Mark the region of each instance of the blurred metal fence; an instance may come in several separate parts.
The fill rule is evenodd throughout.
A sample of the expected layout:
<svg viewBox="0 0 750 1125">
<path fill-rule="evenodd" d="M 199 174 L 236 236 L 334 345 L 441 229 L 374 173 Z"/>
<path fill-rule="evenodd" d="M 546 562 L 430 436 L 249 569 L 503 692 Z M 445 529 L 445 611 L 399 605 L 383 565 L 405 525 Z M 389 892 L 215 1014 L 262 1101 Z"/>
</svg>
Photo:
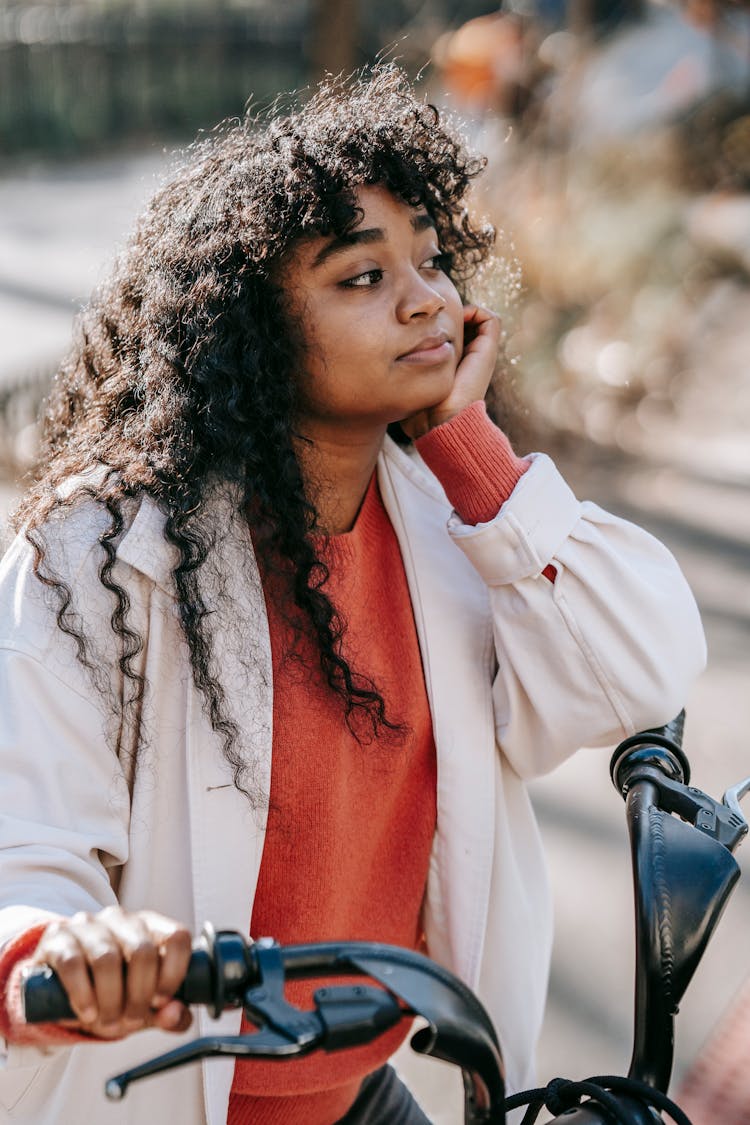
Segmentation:
<svg viewBox="0 0 750 1125">
<path fill-rule="evenodd" d="M 146 8 L 129 4 L 96 8 L 83 4 L 14 4 L 0 10 L 0 152 L 9 155 L 32 151 L 64 155 L 161 137 L 187 135 L 228 115 L 241 114 L 249 93 L 260 101 L 306 81 L 306 4 L 289 0 L 285 3 L 244 8 L 206 7 Z"/>
</svg>

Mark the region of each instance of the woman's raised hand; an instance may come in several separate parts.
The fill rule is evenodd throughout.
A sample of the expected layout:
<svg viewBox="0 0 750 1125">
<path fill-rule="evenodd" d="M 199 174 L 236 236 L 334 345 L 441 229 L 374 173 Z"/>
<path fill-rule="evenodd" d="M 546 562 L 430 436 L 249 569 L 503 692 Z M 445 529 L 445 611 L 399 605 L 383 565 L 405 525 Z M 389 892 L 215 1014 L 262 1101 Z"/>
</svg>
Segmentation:
<svg viewBox="0 0 750 1125">
<path fill-rule="evenodd" d="M 173 996 L 187 972 L 192 946 L 191 933 L 181 924 L 152 911 L 126 912 L 118 907 L 109 907 L 96 914 L 83 913 L 50 924 L 44 932 L 33 958 L 34 962 L 47 964 L 55 971 L 67 993 L 77 1019 L 65 1024 L 104 1039 L 117 1039 L 147 1027 L 179 1032 L 185 1030 L 191 1022 L 190 1010 Z"/>
<path fill-rule="evenodd" d="M 412 439 L 416 439 L 435 427 L 453 418 L 465 407 L 484 398 L 490 383 L 497 361 L 501 338 L 501 323 L 498 315 L 486 308 L 467 304 L 464 308 L 464 337 L 462 354 L 457 366 L 452 390 L 442 401 L 401 421 L 400 426 Z"/>
</svg>

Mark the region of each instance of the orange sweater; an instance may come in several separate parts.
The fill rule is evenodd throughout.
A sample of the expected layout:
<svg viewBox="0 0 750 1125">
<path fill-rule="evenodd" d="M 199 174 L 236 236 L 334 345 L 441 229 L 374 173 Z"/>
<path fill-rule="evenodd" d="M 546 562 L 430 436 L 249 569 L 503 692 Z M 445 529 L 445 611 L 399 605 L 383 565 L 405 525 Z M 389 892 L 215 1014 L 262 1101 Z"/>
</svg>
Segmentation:
<svg viewBox="0 0 750 1125">
<path fill-rule="evenodd" d="M 341 700 L 325 685 L 313 641 L 306 631 L 297 638 L 271 595 L 275 584 L 265 581 L 273 657 L 274 695 L 273 764 L 267 834 L 251 922 L 252 936 L 270 935 L 283 943 L 336 940 L 377 940 L 413 948 L 420 942 L 420 912 L 436 818 L 436 774 L 431 722 L 408 588 L 397 541 L 373 478 L 353 530 L 330 540 L 325 556 L 332 574 L 326 588 L 348 624 L 343 649 L 353 668 L 373 678 L 387 702 L 389 716 L 409 726 L 404 737 L 383 737 L 360 745 L 345 724 Z M 365 1075 L 384 1063 L 406 1035 L 405 1023 L 367 1047 L 291 1060 L 280 1068 L 277 1062 L 236 1062 L 229 1125 L 329 1125 L 347 1112 Z M 309 1000 L 320 981 L 289 986 L 288 994 L 297 1003 Z"/>
</svg>

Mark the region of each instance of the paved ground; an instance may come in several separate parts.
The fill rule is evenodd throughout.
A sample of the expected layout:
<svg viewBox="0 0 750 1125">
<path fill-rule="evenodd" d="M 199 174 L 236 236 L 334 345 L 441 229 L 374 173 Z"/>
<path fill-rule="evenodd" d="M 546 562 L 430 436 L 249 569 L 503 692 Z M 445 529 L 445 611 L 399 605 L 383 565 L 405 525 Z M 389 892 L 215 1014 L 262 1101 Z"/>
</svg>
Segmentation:
<svg viewBox="0 0 750 1125">
<path fill-rule="evenodd" d="M 710 667 L 687 702 L 689 717 L 687 744 L 697 784 L 715 795 L 749 771 L 750 693 L 747 689 L 750 661 L 750 481 L 740 473 L 718 477 L 690 464 L 679 436 L 663 432 L 650 445 L 660 450 L 659 459 L 635 458 L 570 440 L 556 454 L 576 491 L 650 527 L 676 552 L 697 594 L 709 635 Z M 607 754 L 584 753 L 533 790 L 548 850 L 556 896 L 557 938 L 548 1017 L 540 1054 L 540 1073 L 572 1076 L 626 1068 L 629 1054 L 632 967 L 630 881 L 622 804 L 609 783 Z M 155 153 L 136 159 L 111 160 L 59 170 L 39 169 L 0 181 L 0 387 L 45 368 L 67 343 L 73 308 L 96 281 L 102 263 L 122 237 L 164 160 Z M 677 1070 L 685 1069 L 711 1024 L 750 968 L 746 936 L 750 922 L 750 880 L 740 887 L 683 1007 L 678 1026 Z M 456 1125 L 462 1119 L 456 1076 L 438 1064 L 409 1064 L 435 1125 Z M 0 488 L 0 506 L 6 507 L 15 490 L 9 481 Z"/>
</svg>

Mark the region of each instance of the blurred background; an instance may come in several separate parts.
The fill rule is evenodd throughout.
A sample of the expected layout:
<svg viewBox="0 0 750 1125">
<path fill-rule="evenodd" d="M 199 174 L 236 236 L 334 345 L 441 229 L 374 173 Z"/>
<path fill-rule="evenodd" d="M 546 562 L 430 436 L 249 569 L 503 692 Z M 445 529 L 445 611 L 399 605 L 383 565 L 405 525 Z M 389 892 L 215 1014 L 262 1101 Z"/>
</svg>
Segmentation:
<svg viewBox="0 0 750 1125">
<path fill-rule="evenodd" d="M 523 442 L 552 451 L 577 492 L 651 528 L 675 551 L 699 598 L 709 636 L 710 666 L 688 702 L 688 752 L 696 783 L 716 795 L 750 771 L 750 7 L 737 0 L 516 0 L 500 6 L 478 0 L 99 0 L 0 0 L 0 512 L 6 513 L 34 456 L 38 407 L 70 335 L 71 319 L 100 277 L 168 163 L 169 153 L 221 119 L 273 101 L 278 93 L 313 84 L 323 71 L 349 70 L 383 53 L 400 60 L 437 104 L 460 117 L 473 144 L 487 154 L 490 166 L 473 203 L 500 227 L 498 263 L 479 280 L 477 296 L 499 308 L 505 322 L 508 373 L 524 406 Z M 626 1070 L 630 1048 L 632 955 L 630 875 L 622 805 L 608 781 L 606 753 L 588 751 L 533 789 L 550 858 L 557 908 L 557 943 L 540 1066 L 544 1078 Z M 685 1002 L 678 1022 L 677 1075 L 685 1073 L 712 1024 L 749 972 L 750 881 L 740 886 Z M 455 1075 L 407 1061 L 436 1125 L 453 1125 L 461 1119 Z"/>
</svg>

